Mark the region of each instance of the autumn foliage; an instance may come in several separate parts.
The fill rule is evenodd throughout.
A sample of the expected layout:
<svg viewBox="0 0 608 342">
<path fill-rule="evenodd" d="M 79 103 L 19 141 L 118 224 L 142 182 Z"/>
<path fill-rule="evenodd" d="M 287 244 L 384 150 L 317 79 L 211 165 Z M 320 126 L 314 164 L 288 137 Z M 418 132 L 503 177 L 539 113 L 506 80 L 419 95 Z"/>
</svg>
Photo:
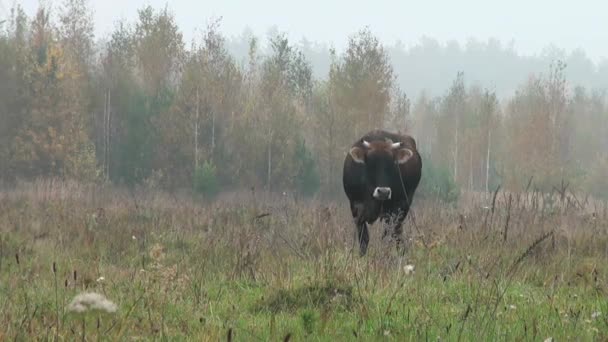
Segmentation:
<svg viewBox="0 0 608 342">
<path fill-rule="evenodd" d="M 250 39 L 247 59 L 241 60 L 230 54 L 218 20 L 210 23 L 192 42 L 186 43 L 171 11 L 142 7 L 135 22 L 120 22 L 101 44 L 94 40 L 90 10 L 84 0 L 66 0 L 55 15 L 42 5 L 34 17 L 28 18 L 19 6 L 13 8 L 10 19 L 3 24 L 0 39 L 0 179 L 6 182 L 46 177 L 131 185 L 152 184 L 169 189 L 199 189 L 201 176 L 213 169 L 213 191 L 254 187 L 278 192 L 294 191 L 304 195 L 335 195 L 340 192 L 340 170 L 346 148 L 361 134 L 376 127 L 413 134 L 425 159 L 429 162 L 425 189 L 450 186 L 436 193 L 457 193 L 450 188 L 488 192 L 500 185 L 510 189 L 524 189 L 532 178 L 536 187 L 548 190 L 565 179 L 574 188 L 591 192 L 597 196 L 606 196 L 603 186 L 608 156 L 608 108 L 606 92 L 598 89 L 588 90 L 569 83 L 563 74 L 567 66 L 559 61 L 547 66 L 547 74 L 530 75 L 513 95 L 499 99 L 494 91 L 469 84 L 464 73 L 457 73 L 441 97 L 422 94 L 413 99 L 399 88 L 389 52 L 368 28 L 350 35 L 344 52 L 331 51 L 330 67 L 325 77 L 317 77 L 301 48 L 279 33 L 269 37 L 265 50 L 257 38 Z"/>
</svg>

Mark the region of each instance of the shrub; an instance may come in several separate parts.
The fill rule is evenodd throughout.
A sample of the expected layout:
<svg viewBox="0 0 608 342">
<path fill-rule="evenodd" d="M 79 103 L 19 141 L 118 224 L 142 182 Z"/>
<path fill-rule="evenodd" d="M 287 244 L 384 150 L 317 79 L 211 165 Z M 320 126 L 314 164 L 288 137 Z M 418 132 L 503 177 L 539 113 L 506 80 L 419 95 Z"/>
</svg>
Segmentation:
<svg viewBox="0 0 608 342">
<path fill-rule="evenodd" d="M 297 143 L 294 155 L 295 163 L 297 166 L 295 177 L 295 181 L 296 191 L 300 194 L 306 196 L 311 196 L 315 194 L 320 186 L 320 178 L 316 167 L 316 163 L 311 153 L 306 146 L 304 140 L 301 140 Z"/>
<path fill-rule="evenodd" d="M 588 169 L 587 174 L 585 178 L 585 190 L 595 197 L 602 199 L 608 199 L 608 182 L 606 182 L 606 175 L 608 175 L 608 156 L 598 156 L 595 161 Z"/>
<path fill-rule="evenodd" d="M 194 179 L 194 191 L 197 193 L 202 194 L 209 197 L 213 197 L 217 195 L 219 191 L 219 182 L 217 174 L 216 168 L 213 162 L 209 161 L 205 161 L 202 166 L 195 170 Z"/>
<path fill-rule="evenodd" d="M 428 158 L 423 158 L 422 176 L 418 192 L 422 198 L 435 198 L 447 203 L 453 203 L 457 201 L 460 194 L 460 190 L 453 178 L 449 170 L 445 167 L 437 166 Z"/>
</svg>

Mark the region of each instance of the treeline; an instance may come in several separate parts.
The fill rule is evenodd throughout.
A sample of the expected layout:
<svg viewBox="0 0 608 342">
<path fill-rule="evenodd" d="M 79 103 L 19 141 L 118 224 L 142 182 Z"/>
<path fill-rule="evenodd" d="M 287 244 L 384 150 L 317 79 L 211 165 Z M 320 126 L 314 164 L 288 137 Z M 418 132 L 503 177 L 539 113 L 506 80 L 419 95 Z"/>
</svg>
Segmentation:
<svg viewBox="0 0 608 342">
<path fill-rule="evenodd" d="M 418 97 L 423 90 L 433 96 L 441 95 L 457 73 L 461 70 L 467 76 L 464 83 L 468 86 L 476 85 L 493 89 L 501 100 L 510 97 L 529 74 L 543 72 L 552 61 L 560 60 L 569 65 L 563 74 L 572 83 L 589 88 L 608 88 L 608 57 L 595 62 L 581 49 L 568 51 L 552 45 L 547 46 L 535 55 L 522 55 L 515 50 L 513 43 L 506 44 L 496 39 L 480 40 L 470 38 L 465 44 L 454 41 L 441 42 L 429 37 L 422 37 L 418 42 L 406 45 L 400 42 L 384 45 L 397 76 L 396 84 L 411 97 Z M 310 41 L 302 37 L 296 44 L 311 63 L 314 77 L 325 78 L 331 65 L 331 50 L 329 45 Z M 245 30 L 242 34 L 227 39 L 228 50 L 239 61 L 246 60 L 248 42 L 254 36 L 250 30 Z M 270 35 L 278 32 L 275 27 L 269 30 Z"/>
<path fill-rule="evenodd" d="M 347 49 L 341 55 L 331 50 L 328 75 L 316 77 L 304 52 L 280 33 L 270 37 L 268 53 L 262 53 L 258 39 L 251 37 L 244 64 L 230 53 L 225 39 L 219 31 L 219 22 L 212 22 L 200 36 L 191 43 L 185 42 L 171 12 L 142 7 L 135 22 L 121 22 L 101 48 L 95 44 L 91 15 L 85 0 L 65 0 L 58 13 L 51 14 L 44 6 L 30 19 L 19 6 L 13 9 L 11 19 L 3 23 L 0 47 L 0 178 L 6 182 L 41 177 L 54 177 L 129 185 L 144 184 L 172 189 L 187 188 L 209 195 L 225 190 L 255 187 L 276 191 L 294 191 L 303 195 L 341 193 L 341 167 L 345 152 L 354 140 L 369 129 L 382 127 L 415 135 L 425 162 L 423 191 L 451 198 L 460 189 L 487 190 L 501 183 L 510 188 L 522 188 L 533 175 L 536 186 L 547 188 L 564 178 L 579 189 L 606 196 L 608 191 L 604 177 L 608 172 L 608 106 L 605 90 L 571 89 L 564 76 L 565 65 L 559 61 L 547 66 L 548 75 L 526 79 L 512 97 L 500 101 L 493 91 L 465 85 L 465 75 L 459 72 L 443 96 L 433 97 L 423 94 L 412 101 L 399 87 L 389 52 L 367 28 L 349 36 Z"/>
</svg>

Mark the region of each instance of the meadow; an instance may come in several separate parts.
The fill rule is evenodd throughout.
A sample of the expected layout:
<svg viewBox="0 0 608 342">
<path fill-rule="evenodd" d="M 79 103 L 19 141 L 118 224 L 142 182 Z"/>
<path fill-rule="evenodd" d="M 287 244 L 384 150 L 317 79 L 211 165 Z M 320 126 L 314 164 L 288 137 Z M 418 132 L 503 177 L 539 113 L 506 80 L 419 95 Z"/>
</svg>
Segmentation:
<svg viewBox="0 0 608 342">
<path fill-rule="evenodd" d="M 399 256 L 392 241 L 382 241 L 380 223 L 371 227 L 371 244 L 367 256 L 360 258 L 354 240 L 354 228 L 346 200 L 305 200 L 253 190 L 226 195 L 212 201 L 147 189 L 129 190 L 65 182 L 39 181 L 0 190 L 0 341 L 52 340 L 281 341 L 393 340 L 398 341 L 481 341 L 608 340 L 608 221 L 606 205 L 563 189 L 550 196 L 532 192 L 522 194 L 499 191 L 489 194 L 464 194 L 457 204 L 446 204 L 428 199 L 415 199 L 411 214 L 405 222 L 407 252 Z M 70 304 L 75 296 L 84 292 L 97 292 L 116 305 L 116 310 L 75 312 Z"/>
</svg>

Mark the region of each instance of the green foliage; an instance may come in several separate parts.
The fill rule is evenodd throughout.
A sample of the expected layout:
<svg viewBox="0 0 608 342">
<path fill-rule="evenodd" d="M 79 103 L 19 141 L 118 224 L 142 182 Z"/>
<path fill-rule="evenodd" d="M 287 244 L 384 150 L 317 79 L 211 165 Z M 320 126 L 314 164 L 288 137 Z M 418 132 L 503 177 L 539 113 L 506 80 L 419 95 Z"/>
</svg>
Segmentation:
<svg viewBox="0 0 608 342">
<path fill-rule="evenodd" d="M 122 114 L 121 123 L 121 128 L 117 133 L 113 142 L 112 166 L 113 170 L 111 173 L 112 180 L 131 185 L 139 183 L 148 176 L 151 171 L 153 152 L 154 134 L 146 104 L 147 99 L 142 90 L 137 87 L 129 88 L 126 84 L 133 84 L 129 82 L 118 88 L 124 93 L 118 93 L 115 102 L 116 109 Z"/>
<path fill-rule="evenodd" d="M 307 148 L 304 140 L 299 140 L 296 146 L 294 157 L 294 163 L 297 165 L 295 179 L 295 184 L 297 192 L 305 196 L 312 196 L 317 192 L 320 186 L 320 178 L 316 166 L 316 162 L 311 152 Z"/>
<path fill-rule="evenodd" d="M 195 170 L 194 179 L 194 189 L 196 193 L 202 194 L 209 197 L 213 197 L 217 195 L 219 191 L 220 186 L 217 173 L 216 167 L 212 161 L 205 161 L 199 169 Z"/>
<path fill-rule="evenodd" d="M 586 191 L 587 191 L 592 195 L 605 200 L 608 200 L 608 183 L 606 180 L 608 173 L 608 156 L 601 157 L 599 155 L 589 169 L 588 176 L 586 177 L 584 186 Z"/>
<path fill-rule="evenodd" d="M 442 167 L 434 164 L 430 158 L 423 158 L 422 178 L 417 193 L 422 197 L 438 199 L 447 203 L 453 203 L 457 201 L 460 195 L 460 190 L 449 170 L 445 167 Z"/>
<path fill-rule="evenodd" d="M 97 168 L 95 154 L 95 146 L 91 143 L 81 145 L 78 151 L 69 157 L 66 161 L 67 168 L 70 172 L 69 176 L 72 178 L 84 181 L 95 181 L 100 179 L 100 170 Z"/>
<path fill-rule="evenodd" d="M 315 311 L 311 310 L 306 310 L 302 312 L 300 316 L 302 324 L 303 330 L 309 335 L 313 333 L 315 327 L 316 319 L 316 315 Z"/>
</svg>

